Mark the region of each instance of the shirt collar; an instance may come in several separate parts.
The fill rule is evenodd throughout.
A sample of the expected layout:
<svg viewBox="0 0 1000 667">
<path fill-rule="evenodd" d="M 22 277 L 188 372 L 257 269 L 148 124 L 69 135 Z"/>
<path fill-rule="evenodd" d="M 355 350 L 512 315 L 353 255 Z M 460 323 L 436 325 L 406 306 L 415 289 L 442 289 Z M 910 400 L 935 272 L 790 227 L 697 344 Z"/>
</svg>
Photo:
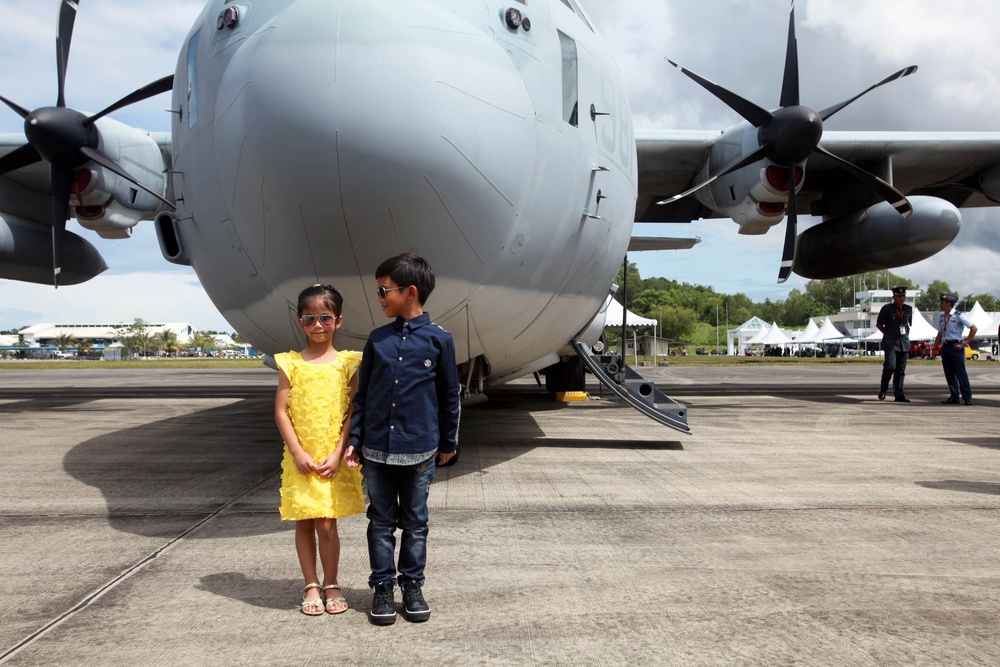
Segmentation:
<svg viewBox="0 0 1000 667">
<path fill-rule="evenodd" d="M 407 321 L 400 317 L 396 317 L 395 324 L 398 329 L 402 329 L 404 325 L 408 325 L 411 331 L 416 329 L 431 322 L 429 315 L 425 312 L 418 316 Z"/>
</svg>

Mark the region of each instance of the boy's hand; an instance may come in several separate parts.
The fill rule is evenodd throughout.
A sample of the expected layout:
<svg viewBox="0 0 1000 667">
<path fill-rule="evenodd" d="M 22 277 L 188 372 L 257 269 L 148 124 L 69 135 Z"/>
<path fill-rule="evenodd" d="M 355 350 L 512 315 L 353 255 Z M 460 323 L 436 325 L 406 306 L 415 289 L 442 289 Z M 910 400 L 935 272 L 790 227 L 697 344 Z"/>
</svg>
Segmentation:
<svg viewBox="0 0 1000 667">
<path fill-rule="evenodd" d="M 439 452 L 437 455 L 437 465 L 441 466 L 446 464 L 450 460 L 457 454 L 457 450 L 447 453 L 443 453 Z"/>
<path fill-rule="evenodd" d="M 349 446 L 345 449 L 344 456 L 344 460 L 348 467 L 355 468 L 360 466 L 360 458 L 357 450 L 354 446 Z"/>
</svg>

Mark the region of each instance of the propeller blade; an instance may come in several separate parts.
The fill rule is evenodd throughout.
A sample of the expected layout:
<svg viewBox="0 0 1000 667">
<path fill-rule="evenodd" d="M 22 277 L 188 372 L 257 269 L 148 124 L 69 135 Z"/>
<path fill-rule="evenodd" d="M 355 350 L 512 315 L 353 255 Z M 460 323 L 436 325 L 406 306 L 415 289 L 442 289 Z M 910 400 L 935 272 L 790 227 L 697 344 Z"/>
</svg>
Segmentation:
<svg viewBox="0 0 1000 667">
<path fill-rule="evenodd" d="M 786 49 L 785 65 L 779 107 L 798 106 L 800 102 L 799 89 L 799 71 L 797 53 L 797 42 L 795 30 L 795 21 L 794 0 L 792 0 Z"/>
<path fill-rule="evenodd" d="M 794 259 L 797 236 L 797 208 L 795 186 L 795 173 L 796 165 L 790 165 L 789 170 L 789 182 L 791 186 L 789 192 L 788 209 L 786 223 L 786 229 L 782 257 L 778 275 L 778 283 L 784 283 L 791 274 Z"/>
<path fill-rule="evenodd" d="M 61 265 L 61 255 L 62 241 L 68 216 L 69 202 L 72 184 L 72 169 L 64 165 L 52 164 L 50 170 L 52 194 L 51 221 L 53 227 L 52 236 L 53 258 L 53 284 L 57 289 Z"/>
<path fill-rule="evenodd" d="M 26 144 L 0 158 L 0 175 L 7 173 L 38 162 L 43 159 L 34 148 L 28 144 Z"/>
<path fill-rule="evenodd" d="M 913 211 L 912 205 L 904 195 L 890 184 L 880 178 L 819 146 L 815 151 L 833 160 L 844 168 L 872 190 L 876 194 L 885 201 L 892 205 L 904 218 L 909 216 Z"/>
<path fill-rule="evenodd" d="M 101 111 L 89 117 L 85 122 L 86 125 L 90 125 L 98 119 L 119 109 L 162 93 L 172 90 L 173 86 L 173 75 L 169 75 L 145 86 L 124 97 L 118 101 Z"/>
<path fill-rule="evenodd" d="M 669 63 L 679 69 L 687 76 L 696 82 L 723 102 L 743 118 L 756 127 L 760 127 L 772 119 L 772 114 L 768 111 L 688 69 L 668 59 Z"/>
<path fill-rule="evenodd" d="M 26 109 L 6 98 L 0 95 L 0 100 L 1 100 L 14 111 L 22 118 L 26 118 L 30 113 L 30 111 Z"/>
<path fill-rule="evenodd" d="M 685 197 L 707 185 L 717 179 L 752 163 L 764 158 L 770 147 L 766 144 L 760 147 L 744 158 L 735 161 L 721 170 L 721 171 L 704 181 L 670 198 L 657 202 L 658 206 L 674 202 Z"/>
<path fill-rule="evenodd" d="M 65 97 L 64 93 L 66 73 L 75 21 L 80 0 L 62 0 L 60 4 L 58 23 L 58 32 L 56 42 L 56 55 L 58 94 L 56 106 L 65 107 Z"/>
<path fill-rule="evenodd" d="M 819 113 L 821 119 L 825 121 L 831 116 L 864 95 L 881 86 L 893 81 L 910 75 L 916 72 L 918 68 L 917 66 L 909 66 L 898 71 L 882 80 L 855 96 L 845 101 L 827 108 Z"/>
<path fill-rule="evenodd" d="M 171 202 L 162 196 L 146 186 L 140 183 L 131 175 L 116 163 L 108 156 L 97 149 L 85 146 L 80 149 L 80 152 L 88 158 L 122 177 L 141 189 L 152 195 L 171 208 L 171 210 L 176 210 L 176 206 Z"/>
</svg>

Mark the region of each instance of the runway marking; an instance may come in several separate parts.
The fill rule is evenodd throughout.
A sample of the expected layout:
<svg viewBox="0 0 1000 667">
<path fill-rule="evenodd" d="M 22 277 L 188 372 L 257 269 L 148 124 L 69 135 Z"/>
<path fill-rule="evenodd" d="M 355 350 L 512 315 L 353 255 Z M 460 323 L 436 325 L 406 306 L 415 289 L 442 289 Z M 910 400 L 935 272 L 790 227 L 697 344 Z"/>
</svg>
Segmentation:
<svg viewBox="0 0 1000 667">
<path fill-rule="evenodd" d="M 0 655 L 0 663 L 4 662 L 34 641 L 42 637 L 50 631 L 89 606 L 108 592 L 185 539 L 225 510 L 255 491 L 273 482 L 274 478 L 280 475 L 280 470 L 272 473 L 256 484 L 224 504 L 160 547 L 91 593 L 76 605 L 49 622 Z"/>
</svg>

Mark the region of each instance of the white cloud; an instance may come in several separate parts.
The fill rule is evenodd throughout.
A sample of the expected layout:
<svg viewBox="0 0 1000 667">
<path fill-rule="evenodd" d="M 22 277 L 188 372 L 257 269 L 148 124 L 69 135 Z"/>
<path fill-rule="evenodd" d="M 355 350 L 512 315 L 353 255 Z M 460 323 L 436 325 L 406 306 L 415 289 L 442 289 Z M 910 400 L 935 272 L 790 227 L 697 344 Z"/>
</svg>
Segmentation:
<svg viewBox="0 0 1000 667">
<path fill-rule="evenodd" d="M 174 272 L 146 271 L 141 272 L 104 274 L 84 283 L 55 289 L 50 286 L 0 280 L 0 331 L 44 322 L 55 323 L 129 323 L 138 318 L 151 322 L 181 322 L 190 324 L 197 330 L 233 331 L 209 299 L 193 271 L 184 270 Z"/>
</svg>

